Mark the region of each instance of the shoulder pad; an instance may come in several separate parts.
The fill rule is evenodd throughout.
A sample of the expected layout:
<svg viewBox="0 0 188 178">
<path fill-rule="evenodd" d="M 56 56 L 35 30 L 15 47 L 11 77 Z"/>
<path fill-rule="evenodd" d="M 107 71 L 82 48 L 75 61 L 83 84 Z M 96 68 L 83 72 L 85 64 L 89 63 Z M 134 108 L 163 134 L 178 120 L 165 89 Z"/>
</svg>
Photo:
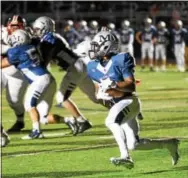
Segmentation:
<svg viewBox="0 0 188 178">
<path fill-rule="evenodd" d="M 54 44 L 55 42 L 55 38 L 52 32 L 47 33 L 43 38 L 42 41 L 45 41 L 49 43 Z"/>
</svg>

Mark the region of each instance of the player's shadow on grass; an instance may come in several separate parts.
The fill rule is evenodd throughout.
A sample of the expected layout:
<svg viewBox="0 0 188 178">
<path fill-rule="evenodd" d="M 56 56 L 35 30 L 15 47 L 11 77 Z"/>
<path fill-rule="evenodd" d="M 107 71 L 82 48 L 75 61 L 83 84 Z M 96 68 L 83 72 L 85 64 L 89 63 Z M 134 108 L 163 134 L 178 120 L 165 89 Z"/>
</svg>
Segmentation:
<svg viewBox="0 0 188 178">
<path fill-rule="evenodd" d="M 3 175 L 3 178 L 35 178 L 40 177 L 53 178 L 57 178 L 72 177 L 72 176 L 76 177 L 80 177 L 92 175 L 103 174 L 107 174 L 105 173 L 109 174 L 112 173 L 121 172 L 118 170 L 109 170 L 105 171 L 101 170 L 102 171 L 76 171 L 68 172 L 64 171 L 60 172 L 44 172 L 34 173 L 36 172 L 31 173 L 19 174 L 15 174 Z"/>
<path fill-rule="evenodd" d="M 141 173 L 141 174 L 148 175 L 153 174 L 157 174 L 167 172 L 181 171 L 187 170 L 186 171 L 188 170 L 188 166 L 180 166 L 182 167 L 177 167 L 167 170 L 163 170 L 153 171 Z"/>
</svg>

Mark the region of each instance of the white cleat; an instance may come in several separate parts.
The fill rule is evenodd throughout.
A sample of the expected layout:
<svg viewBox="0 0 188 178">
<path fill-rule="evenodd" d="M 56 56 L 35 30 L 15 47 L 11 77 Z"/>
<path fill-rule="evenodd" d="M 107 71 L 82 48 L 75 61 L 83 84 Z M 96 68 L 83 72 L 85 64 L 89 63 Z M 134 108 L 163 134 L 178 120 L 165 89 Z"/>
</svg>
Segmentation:
<svg viewBox="0 0 188 178">
<path fill-rule="evenodd" d="M 7 133 L 3 132 L 1 135 L 1 147 L 3 147 L 7 146 L 10 141 L 10 139 Z"/>
<path fill-rule="evenodd" d="M 114 165 L 119 166 L 121 165 L 127 167 L 125 168 L 132 169 L 134 166 L 134 164 L 131 158 L 117 158 L 113 157 L 111 158 L 110 159 L 110 160 Z"/>
<path fill-rule="evenodd" d="M 178 146 L 180 141 L 177 139 L 172 139 L 172 143 L 171 144 L 168 148 L 169 151 L 172 157 L 172 165 L 176 165 L 177 164 L 180 157 L 179 154 L 178 150 Z"/>
<path fill-rule="evenodd" d="M 28 135 L 23 137 L 22 136 L 22 140 L 28 140 L 35 139 L 39 139 L 44 138 L 44 135 L 42 134 L 43 133 L 37 130 L 33 131 Z"/>
</svg>

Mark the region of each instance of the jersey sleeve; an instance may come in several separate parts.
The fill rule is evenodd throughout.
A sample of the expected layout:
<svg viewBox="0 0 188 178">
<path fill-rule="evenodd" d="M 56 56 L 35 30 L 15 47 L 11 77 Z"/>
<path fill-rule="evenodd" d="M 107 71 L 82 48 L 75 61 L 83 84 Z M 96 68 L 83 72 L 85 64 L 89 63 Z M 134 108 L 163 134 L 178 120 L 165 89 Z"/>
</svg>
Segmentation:
<svg viewBox="0 0 188 178">
<path fill-rule="evenodd" d="M 8 50 L 7 54 L 8 60 L 10 64 L 14 65 L 18 63 L 19 63 L 19 50 L 16 48 L 12 48 Z"/>
<path fill-rule="evenodd" d="M 134 57 L 133 57 L 128 53 L 123 53 L 118 56 L 119 59 L 117 60 L 118 64 L 116 64 L 116 69 L 120 71 L 123 78 L 125 79 L 129 77 L 133 77 L 134 75 L 134 70 L 136 63 L 135 65 L 135 61 Z"/>
</svg>

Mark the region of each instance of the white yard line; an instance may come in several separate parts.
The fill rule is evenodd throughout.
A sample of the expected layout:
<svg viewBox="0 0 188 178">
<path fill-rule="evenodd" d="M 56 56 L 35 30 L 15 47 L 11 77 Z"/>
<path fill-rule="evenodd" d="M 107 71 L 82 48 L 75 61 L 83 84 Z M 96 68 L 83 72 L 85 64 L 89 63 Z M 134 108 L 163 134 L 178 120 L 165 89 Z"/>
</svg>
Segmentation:
<svg viewBox="0 0 188 178">
<path fill-rule="evenodd" d="M 116 144 L 117 143 L 112 143 L 110 144 L 100 145 L 84 147 L 74 148 L 66 148 L 54 150 L 55 149 L 51 150 L 47 150 L 35 152 L 27 153 L 15 154 L 9 155 L 5 155 L 1 157 L 5 158 L 10 158 L 26 156 L 30 156 L 34 155 L 43 154 L 48 152 L 49 153 L 62 152 L 75 151 L 79 151 L 93 149 L 103 148 L 115 146 Z M 56 136 L 61 137 L 66 135 L 69 133 L 54 133 L 52 134 L 45 134 L 44 136 L 47 138 L 58 137 Z M 109 139 L 113 139 L 113 136 L 111 135 L 107 136 L 102 136 L 94 138 L 97 140 L 99 139 L 104 140 Z M 186 139 L 187 141 L 188 137 L 188 136 L 183 136 L 177 137 L 175 138 L 182 140 Z M 172 136 L 165 136 L 167 137 L 163 137 L 166 138 L 172 138 Z M 158 138 L 152 138 L 155 139 L 160 139 Z"/>
</svg>

